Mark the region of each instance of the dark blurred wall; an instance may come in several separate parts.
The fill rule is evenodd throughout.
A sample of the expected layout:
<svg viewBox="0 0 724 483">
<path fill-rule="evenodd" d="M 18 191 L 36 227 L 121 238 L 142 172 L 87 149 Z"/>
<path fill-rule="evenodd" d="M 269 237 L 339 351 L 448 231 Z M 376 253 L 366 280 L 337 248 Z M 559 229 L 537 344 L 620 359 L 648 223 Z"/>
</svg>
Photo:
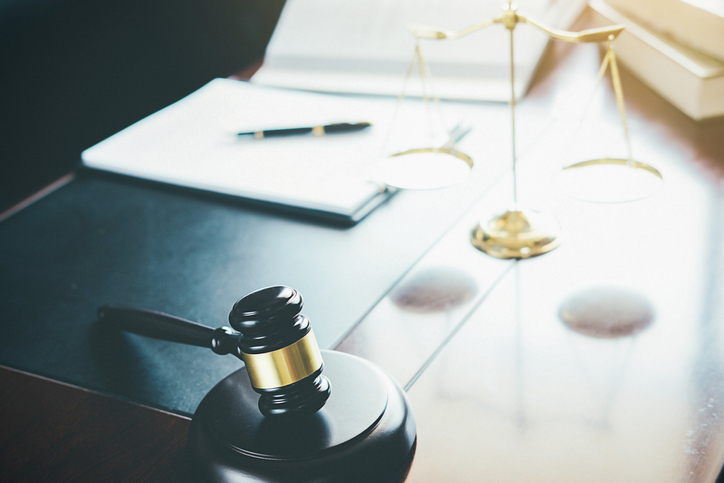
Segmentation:
<svg viewBox="0 0 724 483">
<path fill-rule="evenodd" d="M 68 172 L 79 162 L 81 151 L 129 125 L 185 96 L 215 77 L 227 77 L 261 59 L 285 0 L 7 0 L 0 8 L 0 194 L 0 212 Z"/>
</svg>

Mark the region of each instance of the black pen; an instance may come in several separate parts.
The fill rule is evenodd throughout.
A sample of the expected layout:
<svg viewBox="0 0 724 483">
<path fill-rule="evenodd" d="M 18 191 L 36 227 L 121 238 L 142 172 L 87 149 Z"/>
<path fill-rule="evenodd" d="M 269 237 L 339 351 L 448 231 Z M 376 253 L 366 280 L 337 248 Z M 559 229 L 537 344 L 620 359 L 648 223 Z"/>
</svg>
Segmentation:
<svg viewBox="0 0 724 483">
<path fill-rule="evenodd" d="M 237 136 L 253 136 L 257 139 L 262 139 L 266 137 L 297 135 L 312 133 L 316 136 L 322 136 L 326 134 L 352 132 L 362 130 L 371 126 L 370 122 L 358 122 L 354 123 L 336 123 L 319 126 L 292 128 L 276 129 L 238 133 Z"/>
</svg>

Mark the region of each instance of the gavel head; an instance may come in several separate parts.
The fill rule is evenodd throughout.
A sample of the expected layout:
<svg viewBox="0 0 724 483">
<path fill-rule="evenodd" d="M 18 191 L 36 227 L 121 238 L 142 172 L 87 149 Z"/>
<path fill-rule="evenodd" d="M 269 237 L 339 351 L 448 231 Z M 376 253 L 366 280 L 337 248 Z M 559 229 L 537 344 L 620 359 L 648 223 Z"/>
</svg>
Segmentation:
<svg viewBox="0 0 724 483">
<path fill-rule="evenodd" d="M 308 318 L 300 313 L 303 305 L 301 294 L 290 287 L 275 286 L 258 290 L 243 297 L 236 302 L 229 315 L 229 321 L 232 327 L 241 333 L 238 342 L 239 351 L 244 361 L 254 390 L 260 394 L 259 409 L 266 417 L 295 417 L 313 414 L 323 406 L 331 394 L 331 384 L 323 374 L 323 361 Z"/>
</svg>

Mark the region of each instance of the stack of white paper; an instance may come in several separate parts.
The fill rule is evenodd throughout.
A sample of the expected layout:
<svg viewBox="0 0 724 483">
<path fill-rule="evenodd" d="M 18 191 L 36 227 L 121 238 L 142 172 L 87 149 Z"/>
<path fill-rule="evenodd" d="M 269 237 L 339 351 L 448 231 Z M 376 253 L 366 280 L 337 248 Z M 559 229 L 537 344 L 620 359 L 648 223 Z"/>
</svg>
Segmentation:
<svg viewBox="0 0 724 483">
<path fill-rule="evenodd" d="M 257 86 L 234 80 L 216 79 L 191 95 L 135 124 L 83 152 L 82 161 L 87 166 L 142 178 L 280 204 L 352 217 L 363 207 L 385 190 L 385 186 L 374 180 L 374 165 L 379 161 L 389 124 L 391 103 L 381 104 L 337 96 L 295 92 Z M 373 121 L 373 127 L 357 132 L 319 137 L 308 135 L 261 139 L 235 136 L 239 132 L 276 128 L 311 126 L 344 121 Z"/>
</svg>

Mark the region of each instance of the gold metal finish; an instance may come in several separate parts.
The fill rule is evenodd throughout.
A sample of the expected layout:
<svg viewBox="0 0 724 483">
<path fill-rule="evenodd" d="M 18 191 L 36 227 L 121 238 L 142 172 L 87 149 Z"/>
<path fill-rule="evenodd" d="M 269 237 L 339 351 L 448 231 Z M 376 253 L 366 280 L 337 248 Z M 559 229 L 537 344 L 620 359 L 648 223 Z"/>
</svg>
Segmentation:
<svg viewBox="0 0 724 483">
<path fill-rule="evenodd" d="M 616 25 L 598 28 L 589 29 L 578 32 L 565 31 L 545 26 L 533 19 L 518 14 L 519 21 L 527 23 L 535 27 L 544 32 L 551 37 L 568 42 L 579 43 L 598 43 L 615 39 L 626 27 L 622 25 Z"/>
<path fill-rule="evenodd" d="M 440 148 L 425 148 L 413 149 L 393 154 L 389 157 L 394 157 L 417 154 L 429 153 L 449 155 L 454 157 L 464 162 L 468 167 L 472 168 L 474 164 L 473 160 L 466 154 L 453 148 L 442 147 Z"/>
<path fill-rule="evenodd" d="M 519 20 L 519 17 L 516 12 L 516 6 L 509 3 L 507 10 L 506 9 L 501 17 L 501 22 L 507 29 L 513 31 Z"/>
<path fill-rule="evenodd" d="M 560 227 L 553 217 L 533 212 L 525 212 L 518 210 L 518 203 L 515 108 L 516 104 L 515 88 L 514 39 L 513 31 L 519 22 L 526 22 L 557 38 L 570 39 L 580 42 L 589 41 L 603 35 L 601 31 L 606 30 L 604 39 L 616 33 L 616 29 L 599 29 L 579 33 L 548 29 L 537 23 L 517 14 L 515 5 L 509 0 L 503 14 L 488 22 L 479 24 L 459 32 L 453 33 L 427 28 L 408 28 L 417 38 L 438 39 L 450 39 L 459 38 L 494 23 L 499 23 L 505 26 L 510 32 L 511 139 L 512 147 L 513 195 L 514 205 L 513 209 L 477 225 L 472 233 L 471 241 L 475 247 L 492 256 L 500 258 L 527 258 L 545 253 L 557 247 L 560 243 L 559 239 Z"/>
<path fill-rule="evenodd" d="M 517 188 L 518 184 L 517 168 L 516 137 L 515 110 L 516 105 L 515 86 L 515 74 L 514 51 L 514 43 L 513 27 L 509 28 L 510 50 L 510 77 L 511 97 L 510 101 L 511 119 L 511 153 L 512 163 L 511 163 L 513 178 L 513 191 L 514 209 L 517 210 L 518 194 Z"/>
<path fill-rule="evenodd" d="M 661 185 L 663 178 L 661 173 L 655 168 L 647 164 L 633 159 L 633 155 L 620 76 L 611 36 L 607 50 L 600 67 L 596 84 L 597 86 L 610 66 L 613 87 L 627 150 L 627 159 L 603 158 L 577 162 L 562 169 L 560 178 L 562 188 L 568 195 L 585 201 L 602 202 L 623 202 L 641 199 L 653 194 Z"/>
<path fill-rule="evenodd" d="M 647 164 L 630 159 L 616 158 L 601 158 L 578 162 L 563 168 L 559 176 L 562 190 L 568 195 L 574 198 L 592 202 L 609 203 L 632 201 L 648 197 L 659 189 L 663 181 L 663 176 L 657 169 Z"/>
<path fill-rule="evenodd" d="M 312 129 L 312 131 L 313 135 L 318 136 L 323 136 L 325 135 L 325 131 L 324 126 L 314 126 Z"/>
<path fill-rule="evenodd" d="M 380 169 L 380 179 L 388 186 L 403 189 L 427 190 L 447 187 L 464 181 L 469 175 L 474 163 L 471 157 L 456 149 L 455 144 L 457 139 L 468 132 L 456 133 L 458 126 L 451 131 L 447 131 L 448 140 L 444 145 L 437 147 L 427 147 L 411 149 L 388 155 L 387 160 Z M 398 98 L 393 119 L 393 123 L 402 102 L 406 94 L 406 87 L 413 71 L 414 65 L 418 64 L 419 73 L 423 89 L 423 99 L 428 115 L 431 120 L 433 115 L 432 109 L 436 107 L 439 118 L 443 119 L 441 103 L 432 86 L 430 70 L 422 54 L 418 40 L 411 60 L 408 67 L 402 90 Z"/>
<path fill-rule="evenodd" d="M 254 137 L 259 140 L 264 138 L 264 135 L 263 131 L 256 131 L 258 132 L 254 132 Z"/>
<path fill-rule="evenodd" d="M 414 190 L 425 190 L 443 188 L 457 184 L 467 179 L 473 166 L 473 160 L 468 156 L 452 147 L 442 147 L 438 148 L 425 148 L 413 149 L 390 155 L 379 173 L 387 186 L 403 189 Z"/>
<path fill-rule="evenodd" d="M 640 169 L 649 173 L 660 179 L 663 179 L 662 174 L 655 168 L 647 164 L 633 160 L 618 158 L 601 158 L 592 160 L 582 161 L 566 167 L 564 170 L 571 170 L 585 167 L 607 165 L 626 166 L 630 166 L 635 169 Z"/>
<path fill-rule="evenodd" d="M 626 27 L 622 25 L 616 25 L 583 30 L 578 32 L 568 31 L 548 27 L 531 18 L 518 14 L 515 5 L 511 5 L 503 14 L 489 21 L 474 25 L 458 32 L 445 31 L 425 26 L 407 25 L 406 29 L 414 36 L 419 39 L 440 40 L 454 40 L 465 36 L 473 32 L 497 23 L 503 24 L 508 30 L 513 30 L 518 23 L 527 23 L 539 29 L 551 37 L 568 42 L 581 43 L 598 43 L 615 39 Z"/>
<path fill-rule="evenodd" d="M 480 222 L 471 232 L 471 243 L 478 249 L 496 258 L 509 259 L 524 259 L 547 253 L 560 245 L 560 226 L 552 216 L 532 211 L 509 210 L 502 214 L 497 215 L 484 222 Z"/>
<path fill-rule="evenodd" d="M 271 389 L 285 386 L 299 381 L 312 374 L 321 367 L 323 362 L 317 342 L 312 330 L 296 342 L 286 347 L 271 352 L 259 354 L 249 354 L 243 353 L 243 358 L 252 384 L 255 388 L 264 389 Z"/>
<path fill-rule="evenodd" d="M 612 42 L 609 42 L 607 53 L 602 64 L 601 70 L 605 71 L 606 58 L 609 58 L 611 73 L 615 95 L 627 147 L 629 161 L 633 162 L 633 156 L 625 108 L 622 86 L 618 69 L 616 56 L 614 51 Z"/>
</svg>

